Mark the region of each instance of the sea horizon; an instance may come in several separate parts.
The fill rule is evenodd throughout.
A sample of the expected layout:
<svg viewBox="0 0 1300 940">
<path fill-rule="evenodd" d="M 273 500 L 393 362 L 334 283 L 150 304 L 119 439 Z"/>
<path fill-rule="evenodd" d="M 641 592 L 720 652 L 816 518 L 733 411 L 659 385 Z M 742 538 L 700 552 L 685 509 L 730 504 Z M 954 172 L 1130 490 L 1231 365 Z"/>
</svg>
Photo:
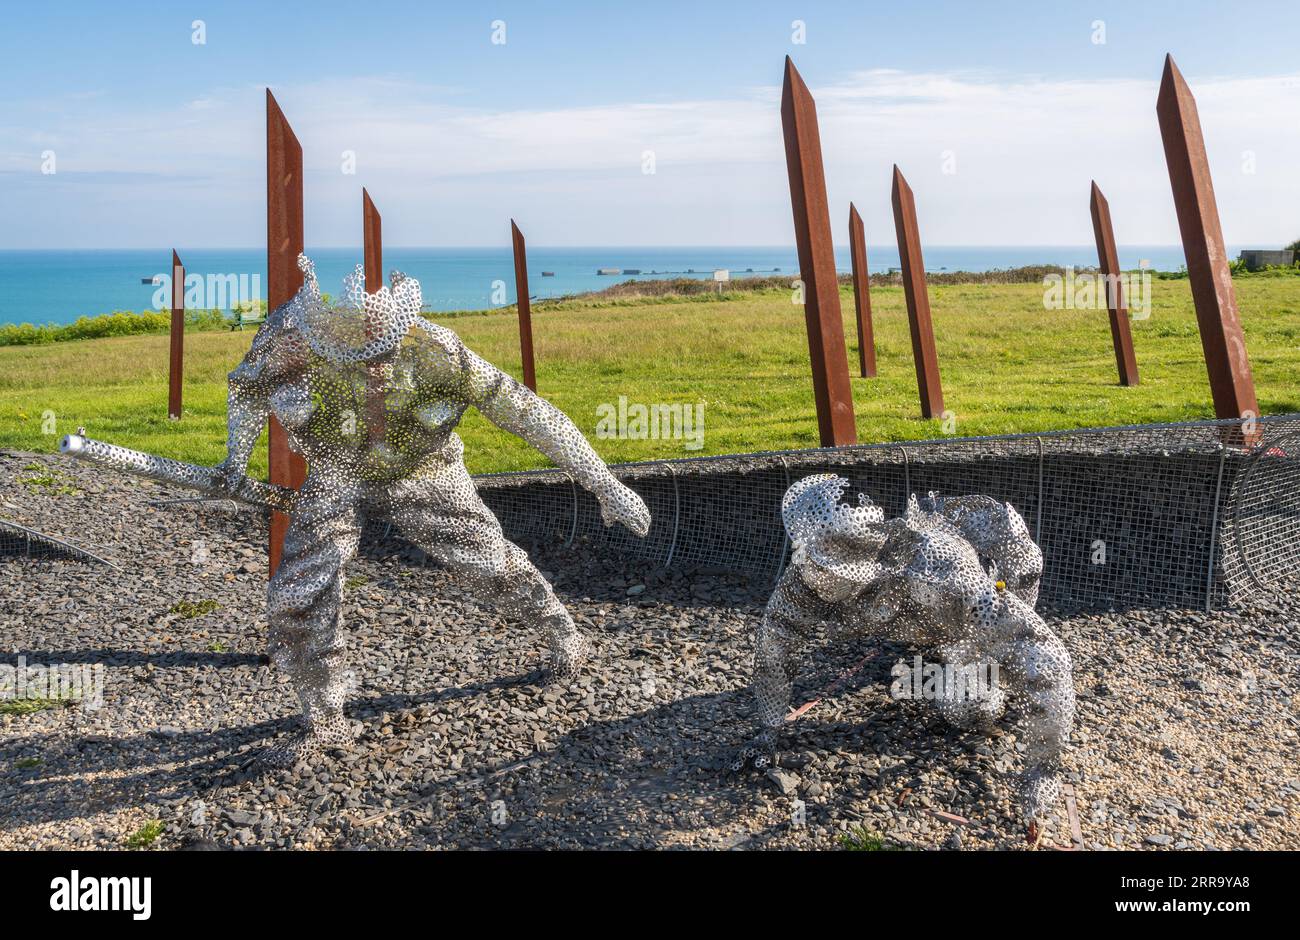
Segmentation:
<svg viewBox="0 0 1300 940">
<path fill-rule="evenodd" d="M 0 323 L 62 324 L 115 311 L 142 311 L 167 307 L 166 292 L 153 282 L 154 275 L 170 275 L 171 249 L 63 248 L 0 249 Z M 733 279 L 789 274 L 793 279 L 798 267 L 794 245 L 702 246 L 594 246 L 554 247 L 539 245 L 528 248 L 529 292 L 532 299 L 548 299 L 598 290 L 623 281 L 690 277 L 712 281 L 715 270 L 725 269 Z M 422 282 L 425 308 L 434 312 L 488 309 L 516 302 L 513 257 L 509 246 L 384 246 L 384 271 L 399 269 Z M 266 298 L 265 248 L 177 249 L 188 277 L 201 276 L 203 287 L 186 306 L 229 310 L 236 302 Z M 926 270 L 935 273 L 962 271 L 974 273 L 1037 265 L 1083 268 L 1097 266 L 1095 245 L 973 246 L 935 244 L 924 249 Z M 344 277 L 362 260 L 360 246 L 314 246 L 306 251 L 314 262 L 323 291 L 338 294 Z M 1181 245 L 1119 245 L 1120 267 L 1133 270 L 1144 263 L 1154 270 L 1177 270 L 1185 263 Z M 897 248 L 892 245 L 867 246 L 870 273 L 885 273 L 900 266 Z M 848 245 L 835 246 L 836 267 L 841 273 L 851 270 Z"/>
</svg>

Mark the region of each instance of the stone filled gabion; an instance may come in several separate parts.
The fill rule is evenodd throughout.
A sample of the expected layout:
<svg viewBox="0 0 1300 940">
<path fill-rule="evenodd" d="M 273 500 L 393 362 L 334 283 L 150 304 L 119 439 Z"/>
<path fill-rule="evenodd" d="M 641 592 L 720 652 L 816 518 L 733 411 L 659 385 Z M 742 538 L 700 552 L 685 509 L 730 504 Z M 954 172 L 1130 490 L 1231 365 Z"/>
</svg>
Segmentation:
<svg viewBox="0 0 1300 940">
<path fill-rule="evenodd" d="M 1015 508 L 985 495 L 911 497 L 904 515 L 890 519 L 863 494 L 855 506 L 840 501 L 849 481 L 832 474 L 805 477 L 789 488 L 782 503 L 783 520 L 793 546 L 789 564 L 770 599 L 754 639 L 754 692 L 760 730 L 758 740 L 742 754 L 762 767 L 773 759 L 780 726 L 785 722 L 801 650 L 819 624 L 828 623 L 847 636 L 870 635 L 933 650 L 950 675 L 991 674 L 998 680 L 976 689 L 942 682 L 933 700 L 941 715 L 961 727 L 994 721 L 1008 703 L 1016 705 L 1023 716 L 1025 814 L 1030 821 L 1042 821 L 1058 796 L 1061 758 L 1073 724 L 1075 708 L 1071 661 L 1065 646 L 1034 611 L 1043 559 Z"/>
<path fill-rule="evenodd" d="M 290 449 L 305 456 L 309 473 L 294 501 L 280 563 L 268 587 L 269 648 L 277 664 L 288 672 L 303 706 L 306 734 L 269 755 L 273 761 L 287 764 L 351 737 L 342 707 L 351 683 L 338 633 L 344 566 L 356 553 L 363 519 L 373 516 L 396 523 L 409 540 L 456 573 L 469 590 L 511 616 L 540 621 L 549 637 L 552 669 L 560 677 L 570 674 L 585 655 L 586 642 L 547 582 L 518 547 L 504 538 L 500 524 L 480 499 L 462 460 L 463 446 L 454 430 L 468 406 L 532 445 L 598 498 L 605 524 L 621 523 L 643 537 L 651 520 L 643 501 L 614 477 L 570 420 L 559 410 L 468 349 L 452 331 L 423 319 L 420 283 L 394 271 L 390 285 L 367 294 L 361 266 L 346 279 L 342 305 L 332 306 L 322 297 L 310 260 L 299 256 L 305 284 L 290 301 L 270 313 L 243 361 L 229 376 L 228 457 L 218 469 L 231 492 L 241 490 L 249 457 L 271 414 L 285 427 Z"/>
</svg>

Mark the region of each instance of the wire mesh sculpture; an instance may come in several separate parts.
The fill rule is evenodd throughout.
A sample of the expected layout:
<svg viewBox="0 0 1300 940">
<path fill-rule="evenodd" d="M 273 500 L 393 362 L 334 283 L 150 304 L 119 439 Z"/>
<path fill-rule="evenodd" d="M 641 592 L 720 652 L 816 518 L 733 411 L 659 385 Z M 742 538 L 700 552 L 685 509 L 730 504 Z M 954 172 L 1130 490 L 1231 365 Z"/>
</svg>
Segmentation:
<svg viewBox="0 0 1300 940">
<path fill-rule="evenodd" d="M 639 497 L 614 477 L 570 420 L 559 410 L 469 350 L 452 331 L 423 319 L 420 283 L 394 271 L 390 285 L 367 294 L 361 265 L 346 279 L 342 305 L 331 305 L 321 294 L 311 261 L 300 255 L 304 284 L 292 300 L 273 311 L 259 330 L 246 357 L 229 376 L 228 457 L 216 469 L 227 492 L 245 492 L 247 461 L 271 413 L 285 427 L 291 449 L 307 458 L 308 475 L 294 502 L 281 562 L 268 587 L 269 648 L 274 661 L 288 672 L 303 707 L 305 733 L 266 755 L 272 763 L 290 764 L 352 737 L 342 709 L 353 678 L 345 666 L 339 628 L 344 566 L 357 550 L 362 521 L 370 516 L 395 522 L 411 541 L 455 573 L 472 593 L 514 617 L 535 619 L 547 632 L 553 676 L 569 677 L 584 657 L 587 644 L 549 585 L 521 549 L 504 538 L 500 524 L 480 499 L 462 460 L 463 446 L 454 429 L 470 405 L 499 427 L 528 441 L 598 499 L 606 525 L 620 522 L 641 537 L 648 531 L 651 516 Z M 384 399 L 383 438 L 372 441 L 365 421 L 368 379 L 381 385 Z"/>
<path fill-rule="evenodd" d="M 1010 703 L 1022 712 L 1026 762 L 1023 791 L 1026 819 L 1034 831 L 1058 797 L 1061 757 L 1072 727 L 1075 709 L 1071 662 L 1065 646 L 1034 611 L 1043 559 L 1015 508 L 986 496 L 910 498 L 904 515 L 890 519 L 863 494 L 855 507 L 840 501 L 848 480 L 824 473 L 802 479 L 787 490 L 781 511 L 792 545 L 791 561 L 770 599 L 754 639 L 754 692 L 760 729 L 757 739 L 741 753 L 736 769 L 749 760 L 761 768 L 776 760 L 779 730 L 786 720 L 801 649 L 819 624 L 829 623 L 848 636 L 870 635 L 934 650 L 950 675 L 993 675 L 993 684 L 938 682 L 933 701 L 941 715 L 958 726 L 974 727 L 994 721 Z"/>
</svg>

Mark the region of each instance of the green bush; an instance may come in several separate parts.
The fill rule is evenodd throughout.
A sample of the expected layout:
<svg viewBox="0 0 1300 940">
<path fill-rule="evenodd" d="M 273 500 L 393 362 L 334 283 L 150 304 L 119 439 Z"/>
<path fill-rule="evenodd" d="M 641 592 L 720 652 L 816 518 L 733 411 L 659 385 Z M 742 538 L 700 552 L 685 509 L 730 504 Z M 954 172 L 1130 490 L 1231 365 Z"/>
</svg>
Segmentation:
<svg viewBox="0 0 1300 940">
<path fill-rule="evenodd" d="M 79 318 L 71 324 L 61 325 L 5 324 L 0 327 L 0 346 L 37 345 L 74 340 L 145 334 L 167 333 L 170 329 L 171 316 L 169 311 L 116 311 L 99 316 Z M 186 331 L 202 331 L 229 328 L 231 319 L 221 310 L 186 310 Z"/>
</svg>

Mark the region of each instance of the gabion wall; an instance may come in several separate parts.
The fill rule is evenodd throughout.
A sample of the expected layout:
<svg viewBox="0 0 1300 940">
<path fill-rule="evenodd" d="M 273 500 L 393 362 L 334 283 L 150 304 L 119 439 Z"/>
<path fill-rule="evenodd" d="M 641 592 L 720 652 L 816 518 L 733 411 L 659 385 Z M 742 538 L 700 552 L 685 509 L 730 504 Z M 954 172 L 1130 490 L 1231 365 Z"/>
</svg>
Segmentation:
<svg viewBox="0 0 1300 940">
<path fill-rule="evenodd" d="M 775 580 L 786 562 L 787 544 L 779 513 L 781 498 L 789 484 L 808 474 L 838 472 L 892 515 L 902 511 L 909 493 L 986 494 L 1013 503 L 1025 519 L 1045 555 L 1042 599 L 1061 607 L 1158 606 L 1207 607 L 1239 601 L 1253 591 L 1266 590 L 1300 565 L 1300 414 L 1259 419 L 1249 447 L 1242 442 L 1241 422 L 1200 422 L 698 458 L 620 465 L 613 472 L 645 498 L 655 521 L 644 541 L 621 529 L 604 529 L 595 500 L 557 469 L 476 477 L 481 494 L 515 542 L 570 544 L 579 538 L 673 566 L 720 565 Z"/>
</svg>

